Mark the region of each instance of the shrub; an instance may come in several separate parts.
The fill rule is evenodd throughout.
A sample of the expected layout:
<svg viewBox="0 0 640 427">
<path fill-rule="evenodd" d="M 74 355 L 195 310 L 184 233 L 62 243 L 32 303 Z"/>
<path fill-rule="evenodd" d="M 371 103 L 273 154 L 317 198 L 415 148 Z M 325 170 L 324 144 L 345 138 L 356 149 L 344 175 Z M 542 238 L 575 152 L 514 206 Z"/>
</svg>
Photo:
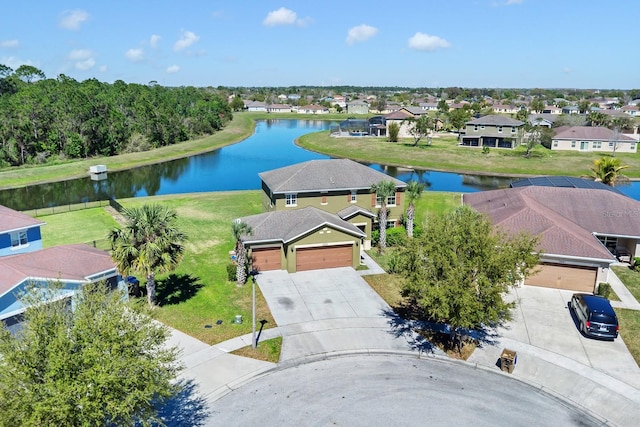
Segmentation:
<svg viewBox="0 0 640 427">
<path fill-rule="evenodd" d="M 598 286 L 597 294 L 606 298 L 609 299 L 610 294 L 612 289 L 610 284 L 606 283 L 599 283 Z"/>
<path fill-rule="evenodd" d="M 387 246 L 393 247 L 394 246 L 400 246 L 404 244 L 406 240 L 407 236 L 406 229 L 403 227 L 396 227 L 387 229 Z"/>
<path fill-rule="evenodd" d="M 372 247 L 374 247 L 378 246 L 380 237 L 380 234 L 379 230 L 373 230 L 371 234 L 371 243 Z"/>
<path fill-rule="evenodd" d="M 397 273 L 401 271 L 401 267 L 402 257 L 399 252 L 395 251 L 391 252 L 390 251 L 387 261 L 387 273 L 393 274 Z"/>
<path fill-rule="evenodd" d="M 634 259 L 633 266 L 633 270 L 636 271 L 640 271 L 640 257 L 635 257 Z"/>
<path fill-rule="evenodd" d="M 228 279 L 229 281 L 233 282 L 237 281 L 237 276 L 236 274 L 237 270 L 237 266 L 233 263 L 229 263 L 226 267 Z"/>
<path fill-rule="evenodd" d="M 483 146 L 482 151 L 483 154 L 488 154 L 490 152 L 490 148 L 487 146 Z"/>
</svg>

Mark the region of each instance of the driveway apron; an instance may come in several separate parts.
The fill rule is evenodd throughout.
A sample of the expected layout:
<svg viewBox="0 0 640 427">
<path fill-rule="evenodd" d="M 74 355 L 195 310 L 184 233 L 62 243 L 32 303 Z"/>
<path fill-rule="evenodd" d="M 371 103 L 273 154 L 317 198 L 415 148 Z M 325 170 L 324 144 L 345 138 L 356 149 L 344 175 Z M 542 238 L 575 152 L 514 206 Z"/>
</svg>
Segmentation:
<svg viewBox="0 0 640 427">
<path fill-rule="evenodd" d="M 405 351 L 415 349 L 412 333 L 406 334 L 392 327 L 390 317 L 391 309 L 381 297 L 375 292 L 370 287 L 353 268 L 341 268 L 307 271 L 289 274 L 285 271 L 267 271 L 257 276 L 257 281 L 276 322 L 282 331 L 283 345 L 281 356 L 282 361 L 331 352 L 357 350 L 401 350 Z"/>
</svg>

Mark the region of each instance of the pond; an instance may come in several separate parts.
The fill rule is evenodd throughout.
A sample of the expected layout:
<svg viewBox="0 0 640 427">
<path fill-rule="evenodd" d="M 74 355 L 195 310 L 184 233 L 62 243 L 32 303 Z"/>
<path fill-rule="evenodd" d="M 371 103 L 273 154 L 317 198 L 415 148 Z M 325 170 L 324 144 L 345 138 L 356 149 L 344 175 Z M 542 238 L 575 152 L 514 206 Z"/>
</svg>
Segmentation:
<svg viewBox="0 0 640 427">
<path fill-rule="evenodd" d="M 18 210 L 26 210 L 109 199 L 198 192 L 260 189 L 260 181 L 257 173 L 309 160 L 329 158 L 328 156 L 303 149 L 294 144 L 294 140 L 304 134 L 329 129 L 335 122 L 319 120 L 270 119 L 256 122 L 256 132 L 250 137 L 238 143 L 215 150 L 211 152 L 126 171 L 109 173 L 106 180 L 92 181 L 90 177 L 0 191 L 0 204 Z M 509 178 L 430 171 L 419 171 L 375 164 L 368 164 L 373 168 L 404 181 L 418 180 L 426 184 L 428 191 L 472 192 L 489 189 L 507 187 L 513 179 Z M 640 185 L 633 183 L 619 189 L 635 199 L 640 199 Z"/>
</svg>

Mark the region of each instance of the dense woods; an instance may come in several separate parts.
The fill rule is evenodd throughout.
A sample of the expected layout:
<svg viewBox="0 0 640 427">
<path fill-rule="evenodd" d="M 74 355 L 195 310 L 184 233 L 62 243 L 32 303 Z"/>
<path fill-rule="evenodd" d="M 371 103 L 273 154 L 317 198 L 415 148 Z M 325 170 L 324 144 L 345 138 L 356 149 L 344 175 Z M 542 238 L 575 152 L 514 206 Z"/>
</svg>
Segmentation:
<svg viewBox="0 0 640 427">
<path fill-rule="evenodd" d="M 42 163 L 53 159 L 82 158 L 94 156 L 109 156 L 126 152 L 146 150 L 212 134 L 222 128 L 231 118 L 231 110 L 226 100 L 221 97 L 211 88 L 177 87 L 173 88 L 160 86 L 153 82 L 147 85 L 129 84 L 119 80 L 111 84 L 92 79 L 79 82 L 62 74 L 55 79 L 46 78 L 40 70 L 31 66 L 22 66 L 15 70 L 0 64 L 0 167 L 15 166 L 31 163 Z"/>
</svg>

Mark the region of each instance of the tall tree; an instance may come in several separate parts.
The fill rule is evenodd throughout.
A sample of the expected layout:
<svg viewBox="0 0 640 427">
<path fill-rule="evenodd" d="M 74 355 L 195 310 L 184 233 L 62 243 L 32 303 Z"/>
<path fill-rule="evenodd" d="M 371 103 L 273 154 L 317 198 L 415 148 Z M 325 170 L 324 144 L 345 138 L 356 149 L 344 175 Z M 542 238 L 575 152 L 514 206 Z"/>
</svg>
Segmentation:
<svg viewBox="0 0 640 427">
<path fill-rule="evenodd" d="M 406 188 L 405 192 L 407 196 L 409 203 L 407 210 L 407 220 L 406 222 L 407 234 L 411 239 L 413 236 L 414 227 L 415 209 L 415 201 L 420 198 L 425 187 L 425 184 L 415 181 L 409 181 Z"/>
<path fill-rule="evenodd" d="M 146 285 L 149 304 L 152 308 L 155 304 L 156 294 L 155 273 L 165 273 L 174 270 L 183 258 L 186 237 L 176 226 L 177 215 L 175 211 L 156 204 L 146 204 L 138 208 L 125 209 L 123 213 L 126 223 L 122 228 L 113 229 L 108 235 L 112 249 L 112 257 L 119 272 L 123 275 L 128 275 L 132 272 L 139 272 L 145 274 L 147 281 Z"/>
<path fill-rule="evenodd" d="M 622 170 L 629 168 L 629 165 L 621 165 L 619 158 L 605 156 L 599 159 L 594 160 L 593 165 L 591 168 L 591 174 L 589 177 L 597 181 L 613 187 L 616 183 L 621 182 L 628 181 L 628 177 L 621 173 Z"/>
<path fill-rule="evenodd" d="M 586 114 L 588 113 L 590 109 L 590 105 L 589 101 L 585 99 L 586 100 L 583 100 L 579 101 L 577 106 L 580 114 Z"/>
<path fill-rule="evenodd" d="M 42 80 L 46 78 L 45 73 L 37 68 L 33 66 L 27 65 L 20 65 L 15 71 L 15 75 L 22 80 L 28 83 L 30 83 L 36 80 Z"/>
<path fill-rule="evenodd" d="M 462 108 L 458 108 L 460 109 L 455 109 L 448 113 L 448 117 L 449 121 L 453 127 L 457 130 L 457 131 L 460 136 L 460 130 L 464 127 L 471 117 L 469 110 Z"/>
<path fill-rule="evenodd" d="M 540 113 L 544 110 L 545 104 L 543 100 L 539 98 L 535 98 L 535 99 L 531 101 L 530 108 L 533 112 Z"/>
<path fill-rule="evenodd" d="M 610 117 L 608 116 L 604 113 L 600 111 L 594 111 L 589 113 L 588 118 L 589 125 L 594 127 L 603 126 L 608 126 L 610 122 Z"/>
<path fill-rule="evenodd" d="M 230 104 L 230 108 L 231 107 L 233 111 L 242 111 L 244 108 L 244 102 L 242 98 L 238 95 L 235 95 L 232 100 Z"/>
<path fill-rule="evenodd" d="M 232 224 L 232 231 L 235 242 L 236 263 L 237 261 L 236 273 L 237 285 L 241 286 L 246 282 L 247 276 L 247 263 L 246 250 L 242 238 L 252 233 L 252 229 L 247 223 L 240 221 L 234 221 Z"/>
<path fill-rule="evenodd" d="M 380 250 L 384 250 L 386 246 L 387 211 L 388 198 L 393 195 L 395 195 L 396 188 L 394 183 L 388 180 L 384 180 L 372 185 L 371 191 L 376 194 L 377 204 L 379 203 L 380 207 L 379 216 L 379 231 L 380 235 L 379 242 L 379 246 Z"/>
<path fill-rule="evenodd" d="M 73 298 L 73 310 L 69 298 L 61 298 L 60 284 L 52 283 L 47 287 L 35 287 L 23 299 L 26 309 L 22 329 L 15 335 L 0 325 L 0 426 L 93 426 L 112 425 L 127 426 L 155 424 L 161 422 L 156 405 L 179 392 L 174 379 L 179 369 L 177 349 L 166 346 L 169 331 L 142 311 L 143 306 L 127 303 L 123 291 L 110 291 L 105 284 L 87 284 Z"/>
<path fill-rule="evenodd" d="M 450 324 L 452 333 L 459 328 L 473 329 L 493 324 L 509 316 L 509 310 L 515 304 L 505 300 L 505 294 L 527 276 L 538 262 L 539 256 L 535 253 L 538 239 L 524 234 L 510 236 L 494 230 L 488 218 L 469 207 L 463 206 L 446 215 L 431 218 L 421 236 L 410 240 L 402 252 L 401 273 L 403 277 L 403 294 L 420 308 L 428 320 Z"/>
<path fill-rule="evenodd" d="M 405 120 L 408 124 L 408 131 L 412 136 L 414 140 L 413 146 L 417 146 L 420 140 L 425 137 L 429 135 L 431 131 L 434 127 L 434 121 L 431 117 L 426 114 L 422 114 L 416 118 L 412 118 Z"/>
</svg>

